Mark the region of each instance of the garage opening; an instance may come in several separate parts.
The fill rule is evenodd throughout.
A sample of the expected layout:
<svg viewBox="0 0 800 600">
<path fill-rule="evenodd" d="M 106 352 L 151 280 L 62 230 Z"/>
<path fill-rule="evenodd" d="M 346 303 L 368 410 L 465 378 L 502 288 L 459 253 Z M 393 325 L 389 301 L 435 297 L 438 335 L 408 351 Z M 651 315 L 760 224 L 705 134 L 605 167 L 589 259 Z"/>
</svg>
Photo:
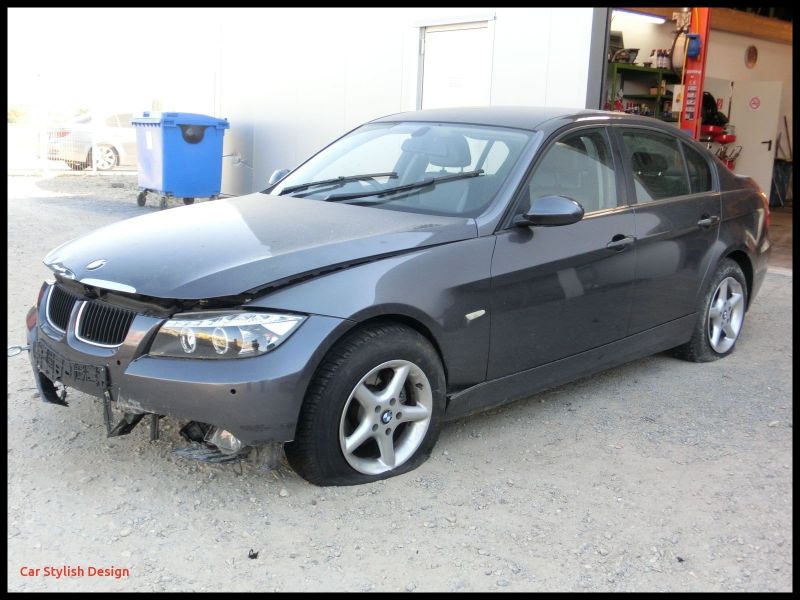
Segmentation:
<svg viewBox="0 0 800 600">
<path fill-rule="evenodd" d="M 793 154 L 792 123 L 792 9 L 762 8 L 757 9 L 656 7 L 638 8 L 614 7 L 611 12 L 608 27 L 606 74 L 601 108 L 654 117 L 684 130 L 705 145 L 734 173 L 752 177 L 770 198 L 773 248 L 772 265 L 791 269 L 792 169 Z"/>
</svg>

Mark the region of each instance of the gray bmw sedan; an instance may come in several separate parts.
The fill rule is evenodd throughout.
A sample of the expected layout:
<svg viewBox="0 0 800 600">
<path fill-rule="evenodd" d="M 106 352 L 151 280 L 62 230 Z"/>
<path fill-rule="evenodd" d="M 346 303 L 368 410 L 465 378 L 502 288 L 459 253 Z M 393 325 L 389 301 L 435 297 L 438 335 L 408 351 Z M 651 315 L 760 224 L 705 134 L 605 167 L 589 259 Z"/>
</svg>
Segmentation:
<svg viewBox="0 0 800 600">
<path fill-rule="evenodd" d="M 238 460 L 263 444 L 282 443 L 292 468 L 316 485 L 347 485 L 372 481 L 413 470 L 427 458 L 445 422 L 653 353 L 667 351 L 690 361 L 712 361 L 733 352 L 748 310 L 764 279 L 769 251 L 767 198 L 749 178 L 735 176 L 703 146 L 659 120 L 618 113 L 555 108 L 489 107 L 408 112 L 376 119 L 344 135 L 293 170 L 276 172 L 264 192 L 159 212 L 116 223 L 54 249 L 45 259 L 55 279 L 44 283 L 27 319 L 29 354 L 39 394 L 47 402 L 67 406 L 67 387 L 102 398 L 108 436 L 125 435 L 146 418 L 155 439 L 163 415 L 185 422 L 182 431 L 212 461 Z"/>
</svg>

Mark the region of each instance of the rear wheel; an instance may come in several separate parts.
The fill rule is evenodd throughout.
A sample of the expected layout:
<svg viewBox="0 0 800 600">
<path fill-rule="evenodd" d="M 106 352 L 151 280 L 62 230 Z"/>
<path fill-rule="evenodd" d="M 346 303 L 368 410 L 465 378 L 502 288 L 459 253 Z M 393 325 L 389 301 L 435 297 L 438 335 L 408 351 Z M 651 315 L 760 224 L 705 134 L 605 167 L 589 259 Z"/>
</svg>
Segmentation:
<svg viewBox="0 0 800 600">
<path fill-rule="evenodd" d="M 104 145 L 98 145 L 97 148 L 98 156 L 95 162 L 95 166 L 97 170 L 102 171 L 110 170 L 119 165 L 119 157 L 116 150 L 112 146 Z M 87 158 L 87 162 L 90 166 L 92 163 L 92 150 L 89 150 Z"/>
<path fill-rule="evenodd" d="M 711 362 L 732 353 L 743 326 L 747 303 L 747 284 L 742 270 L 735 261 L 726 258 L 720 262 L 709 284 L 701 301 L 699 317 L 691 340 L 685 344 L 672 350 L 673 355 L 683 359 L 695 362 Z"/>
<path fill-rule="evenodd" d="M 195 202 L 195 198 L 191 197 L 184 197 L 183 200 L 184 205 L 190 205 L 194 203 Z"/>
<path fill-rule="evenodd" d="M 137 198 L 137 202 L 138 206 L 142 207 L 145 206 L 146 202 L 147 193 L 146 191 L 142 191 L 138 194 Z"/>
<path fill-rule="evenodd" d="M 293 468 L 309 482 L 319 485 L 354 485 L 386 478 L 415 469 L 428 457 L 438 437 L 444 411 L 445 395 L 445 377 L 439 356 L 428 340 L 412 329 L 398 324 L 369 326 L 350 334 L 333 349 L 318 370 L 307 392 L 294 441 L 285 445 L 286 455 Z"/>
</svg>

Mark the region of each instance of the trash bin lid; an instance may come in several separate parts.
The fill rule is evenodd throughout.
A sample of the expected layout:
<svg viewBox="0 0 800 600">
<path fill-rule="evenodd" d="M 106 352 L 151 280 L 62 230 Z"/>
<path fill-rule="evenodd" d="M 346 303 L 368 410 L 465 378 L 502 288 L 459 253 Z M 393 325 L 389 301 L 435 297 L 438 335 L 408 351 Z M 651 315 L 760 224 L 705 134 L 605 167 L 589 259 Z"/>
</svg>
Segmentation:
<svg viewBox="0 0 800 600">
<path fill-rule="evenodd" d="M 141 117 L 135 117 L 130 121 L 134 125 L 159 124 L 163 126 L 197 125 L 206 126 L 214 126 L 219 129 L 228 129 L 230 126 L 227 119 L 222 119 L 206 115 L 194 113 L 172 112 L 154 112 L 144 111 Z"/>
</svg>

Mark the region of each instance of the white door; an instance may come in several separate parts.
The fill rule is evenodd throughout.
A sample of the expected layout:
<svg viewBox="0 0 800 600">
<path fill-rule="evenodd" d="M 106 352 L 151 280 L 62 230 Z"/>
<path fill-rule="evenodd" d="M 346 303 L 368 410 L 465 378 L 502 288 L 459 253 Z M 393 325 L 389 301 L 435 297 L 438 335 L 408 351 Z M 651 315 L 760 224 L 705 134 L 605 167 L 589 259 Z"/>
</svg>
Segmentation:
<svg viewBox="0 0 800 600">
<path fill-rule="evenodd" d="M 735 144 L 743 147 L 737 159 L 734 171 L 738 174 L 752 177 L 766 194 L 770 195 L 773 167 L 776 150 L 776 139 L 780 115 L 780 102 L 783 82 L 778 81 L 760 82 L 734 81 L 729 123 L 735 126 L 735 133 L 737 137 Z"/>
<path fill-rule="evenodd" d="M 426 27 L 423 32 L 423 61 L 421 95 L 421 105 L 423 109 L 447 107 L 470 106 L 484 106 L 490 104 L 492 54 L 493 46 L 493 30 L 486 21 L 462 24 Z"/>
</svg>

